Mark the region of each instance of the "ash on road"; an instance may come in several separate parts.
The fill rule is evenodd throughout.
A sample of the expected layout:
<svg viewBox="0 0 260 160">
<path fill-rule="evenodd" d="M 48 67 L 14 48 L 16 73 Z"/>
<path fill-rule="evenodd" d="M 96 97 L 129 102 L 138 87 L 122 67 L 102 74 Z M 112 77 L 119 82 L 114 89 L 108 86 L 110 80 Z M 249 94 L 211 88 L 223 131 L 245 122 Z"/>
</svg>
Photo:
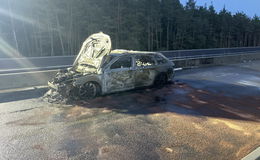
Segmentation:
<svg viewBox="0 0 260 160">
<path fill-rule="evenodd" d="M 120 93 L 97 98 L 89 101 L 80 101 L 73 105 L 61 105 L 44 103 L 39 97 L 47 90 L 37 89 L 32 91 L 0 92 L 0 159 L 186 159 L 240 159 L 259 146 L 260 142 L 260 61 L 252 63 L 187 70 L 179 72 L 175 78 L 175 82 L 160 89 L 153 88 Z"/>
</svg>

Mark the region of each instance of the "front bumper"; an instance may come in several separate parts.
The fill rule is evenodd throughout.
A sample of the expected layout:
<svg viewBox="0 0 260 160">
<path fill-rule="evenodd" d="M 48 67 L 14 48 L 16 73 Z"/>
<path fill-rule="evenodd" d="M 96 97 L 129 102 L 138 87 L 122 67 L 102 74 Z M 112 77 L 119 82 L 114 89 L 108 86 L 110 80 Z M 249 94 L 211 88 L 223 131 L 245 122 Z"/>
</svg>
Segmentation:
<svg viewBox="0 0 260 160">
<path fill-rule="evenodd" d="M 52 82 L 48 81 L 48 86 L 52 89 L 58 90 L 59 88 L 57 85 Z"/>
</svg>

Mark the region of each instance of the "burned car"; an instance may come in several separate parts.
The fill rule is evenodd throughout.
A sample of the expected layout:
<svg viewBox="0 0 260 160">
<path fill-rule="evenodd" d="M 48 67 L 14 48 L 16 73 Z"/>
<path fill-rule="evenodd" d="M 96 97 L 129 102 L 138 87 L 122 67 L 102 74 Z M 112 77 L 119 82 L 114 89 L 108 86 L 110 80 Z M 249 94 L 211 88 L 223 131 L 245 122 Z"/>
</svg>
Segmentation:
<svg viewBox="0 0 260 160">
<path fill-rule="evenodd" d="M 85 99 L 93 98 L 97 96 L 115 92 L 124 91 L 140 87 L 155 85 L 159 86 L 164 84 L 171 80 L 174 74 L 174 63 L 169 60 L 160 53 L 154 52 L 133 51 L 125 50 L 115 50 L 111 51 L 111 41 L 108 35 L 101 33 L 97 33 L 90 36 L 84 43 L 72 67 L 61 71 L 57 73 L 53 80 L 48 82 L 50 89 L 46 94 L 46 96 L 57 98 L 58 97 Z"/>
</svg>

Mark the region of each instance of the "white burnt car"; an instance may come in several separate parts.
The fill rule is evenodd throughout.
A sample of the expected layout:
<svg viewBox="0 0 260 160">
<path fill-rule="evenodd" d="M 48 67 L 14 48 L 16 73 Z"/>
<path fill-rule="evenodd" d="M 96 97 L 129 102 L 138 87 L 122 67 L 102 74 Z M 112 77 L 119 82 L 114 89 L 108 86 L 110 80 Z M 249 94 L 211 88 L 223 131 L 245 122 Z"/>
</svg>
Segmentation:
<svg viewBox="0 0 260 160">
<path fill-rule="evenodd" d="M 50 90 L 46 95 L 56 95 L 58 94 L 64 97 L 78 97 L 81 99 L 87 99 L 106 94 L 115 92 L 124 91 L 140 87 L 155 85 L 156 86 L 160 86 L 170 81 L 174 75 L 174 63 L 169 60 L 164 56 L 161 53 L 123 50 L 115 50 L 111 51 L 111 42 L 109 36 L 102 33 L 98 33 L 92 35 L 84 42 L 80 52 L 77 57 L 72 67 L 59 72 L 53 80 L 48 83 Z"/>
</svg>

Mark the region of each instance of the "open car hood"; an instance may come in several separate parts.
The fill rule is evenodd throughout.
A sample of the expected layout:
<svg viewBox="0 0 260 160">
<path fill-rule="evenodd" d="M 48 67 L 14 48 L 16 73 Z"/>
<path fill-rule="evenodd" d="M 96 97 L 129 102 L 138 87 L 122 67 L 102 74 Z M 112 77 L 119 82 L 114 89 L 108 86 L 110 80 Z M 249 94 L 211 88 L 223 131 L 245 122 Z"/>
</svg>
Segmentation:
<svg viewBox="0 0 260 160">
<path fill-rule="evenodd" d="M 111 40 L 109 36 L 101 32 L 90 35 L 85 41 L 84 41 L 80 51 L 73 64 L 74 67 L 76 67 L 76 70 L 85 70 L 85 69 L 89 68 L 98 69 L 100 65 L 102 58 L 103 57 L 109 54 L 111 50 Z"/>
</svg>

